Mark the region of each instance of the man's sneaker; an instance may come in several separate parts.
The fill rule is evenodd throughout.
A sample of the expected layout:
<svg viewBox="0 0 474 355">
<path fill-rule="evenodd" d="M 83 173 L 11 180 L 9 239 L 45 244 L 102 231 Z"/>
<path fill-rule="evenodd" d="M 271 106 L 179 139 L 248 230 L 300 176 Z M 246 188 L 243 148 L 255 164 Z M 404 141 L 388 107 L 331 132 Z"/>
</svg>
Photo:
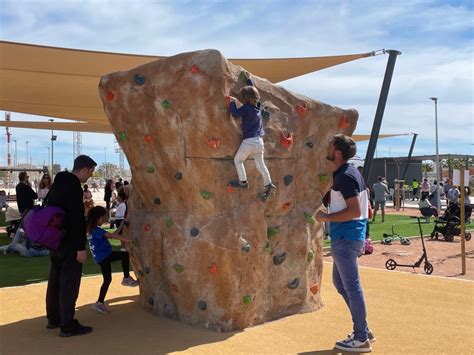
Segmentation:
<svg viewBox="0 0 474 355">
<path fill-rule="evenodd" d="M 106 303 L 99 302 L 97 302 L 91 307 L 98 312 L 104 314 L 106 314 L 111 313 L 105 304 Z"/>
<path fill-rule="evenodd" d="M 335 348 L 343 351 L 350 352 L 367 353 L 372 351 L 371 343 L 368 339 L 363 342 L 353 339 L 348 338 L 344 340 L 336 342 L 335 347 Z"/>
<path fill-rule="evenodd" d="M 68 337 L 87 334 L 92 332 L 94 328 L 87 326 L 81 325 L 78 321 L 74 319 L 72 322 L 72 324 L 68 327 L 61 328 L 61 331 L 59 335 L 62 337 Z"/>
<path fill-rule="evenodd" d="M 138 281 L 134 280 L 132 277 L 123 278 L 123 279 L 121 283 L 123 286 L 136 287 L 138 285 Z"/>
<path fill-rule="evenodd" d="M 60 325 L 59 323 L 49 322 L 48 321 L 46 328 L 49 329 L 55 329 L 59 327 Z"/>
<path fill-rule="evenodd" d="M 249 187 L 249 185 L 247 181 L 233 180 L 229 182 L 228 185 L 235 188 L 241 188 L 248 189 Z"/>
<path fill-rule="evenodd" d="M 376 338 L 372 331 L 369 328 L 368 333 L 368 339 L 370 342 L 372 344 L 376 342 Z M 353 340 L 355 335 L 355 333 L 353 332 L 350 334 L 348 334 L 348 338 L 347 339 Z"/>
</svg>

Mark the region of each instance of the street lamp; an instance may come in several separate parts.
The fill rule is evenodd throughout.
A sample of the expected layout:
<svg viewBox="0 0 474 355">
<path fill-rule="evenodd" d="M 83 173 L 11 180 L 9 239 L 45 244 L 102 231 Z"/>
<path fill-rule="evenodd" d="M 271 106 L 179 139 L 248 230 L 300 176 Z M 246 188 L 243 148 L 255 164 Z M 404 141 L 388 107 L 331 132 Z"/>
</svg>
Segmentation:
<svg viewBox="0 0 474 355">
<path fill-rule="evenodd" d="M 105 177 L 107 180 L 108 176 L 107 159 L 107 151 L 105 146 L 104 148 L 104 167 L 105 175 L 106 175 Z"/>
<path fill-rule="evenodd" d="M 53 129 L 51 129 L 51 176 L 55 175 L 54 174 L 53 170 L 54 160 L 54 141 L 56 141 L 58 136 L 54 135 Z M 49 120 L 51 123 L 51 125 L 54 121 L 54 119 L 49 119 Z"/>
<path fill-rule="evenodd" d="M 441 209 L 440 190 L 439 186 L 440 186 L 439 165 L 439 160 L 438 139 L 438 127 L 437 108 L 437 104 L 438 98 L 436 97 L 430 97 L 429 99 L 433 101 L 434 101 L 435 107 L 435 129 L 436 151 L 436 172 L 437 188 L 436 192 L 437 198 L 437 206 L 438 213 Z"/>
<path fill-rule="evenodd" d="M 15 138 L 13 141 L 15 144 L 14 162 L 14 165 L 16 168 L 17 164 L 17 141 Z"/>
<path fill-rule="evenodd" d="M 27 166 L 29 162 L 29 154 L 28 147 L 29 141 L 26 141 L 26 162 Z"/>
<path fill-rule="evenodd" d="M 49 176 L 52 176 L 52 167 L 51 160 L 50 151 L 50 147 L 48 146 L 44 147 L 48 150 L 48 156 L 47 154 L 49 164 L 48 164 L 50 173 L 51 175 Z"/>
</svg>

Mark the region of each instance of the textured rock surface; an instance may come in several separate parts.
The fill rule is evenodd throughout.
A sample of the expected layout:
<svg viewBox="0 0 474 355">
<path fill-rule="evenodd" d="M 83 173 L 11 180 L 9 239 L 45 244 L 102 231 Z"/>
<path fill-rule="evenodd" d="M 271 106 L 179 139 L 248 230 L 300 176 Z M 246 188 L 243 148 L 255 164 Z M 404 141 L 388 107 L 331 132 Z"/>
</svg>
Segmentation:
<svg viewBox="0 0 474 355">
<path fill-rule="evenodd" d="M 227 61 L 217 50 L 207 50 L 173 56 L 127 71 L 104 76 L 98 86 L 105 110 L 132 169 L 133 184 L 128 205 L 130 226 L 127 233 L 133 241 L 129 246 L 133 266 L 140 280 L 140 300 L 143 307 L 155 313 L 221 331 L 240 329 L 295 313 L 314 311 L 322 306 L 319 287 L 322 271 L 322 226 L 311 217 L 320 206 L 322 197 L 330 187 L 331 175 L 326 157 L 326 148 L 332 136 L 337 133 L 353 134 L 358 114 L 353 110 L 343 110 L 290 92 L 263 79 L 252 77 L 261 95 L 262 106 L 267 108 L 264 114 L 266 162 L 278 191 L 265 202 L 260 201 L 257 194 L 263 190 L 263 181 L 252 160 L 246 162 L 250 190 L 227 189 L 227 182 L 237 176 L 232 159 L 241 142 L 240 121 L 232 118 L 226 110 L 226 95 L 237 96 L 244 83 L 239 78 L 242 69 Z"/>
</svg>

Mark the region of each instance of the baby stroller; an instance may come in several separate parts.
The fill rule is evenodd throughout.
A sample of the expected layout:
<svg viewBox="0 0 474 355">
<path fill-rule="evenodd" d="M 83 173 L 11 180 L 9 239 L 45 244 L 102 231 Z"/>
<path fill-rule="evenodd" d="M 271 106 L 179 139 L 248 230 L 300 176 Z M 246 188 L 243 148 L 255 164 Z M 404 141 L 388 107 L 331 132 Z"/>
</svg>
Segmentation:
<svg viewBox="0 0 474 355">
<path fill-rule="evenodd" d="M 431 234 L 431 239 L 438 239 L 441 233 L 446 241 L 451 242 L 454 240 L 454 236 L 459 236 L 461 231 L 460 208 L 458 204 L 451 204 L 440 218 L 436 219 L 434 228 Z M 467 222 L 471 216 L 472 210 L 471 206 L 465 205 L 465 222 Z M 471 234 L 468 232 L 466 232 L 464 237 L 467 242 L 471 239 Z"/>
</svg>

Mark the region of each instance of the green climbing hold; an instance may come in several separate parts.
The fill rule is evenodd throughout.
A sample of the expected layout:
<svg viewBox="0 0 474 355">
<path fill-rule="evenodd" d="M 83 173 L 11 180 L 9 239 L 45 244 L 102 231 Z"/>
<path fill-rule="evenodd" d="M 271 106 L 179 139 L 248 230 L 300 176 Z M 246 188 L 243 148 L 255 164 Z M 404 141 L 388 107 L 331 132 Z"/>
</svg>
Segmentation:
<svg viewBox="0 0 474 355">
<path fill-rule="evenodd" d="M 280 228 L 279 226 L 277 227 L 268 227 L 267 230 L 267 237 L 270 239 L 274 237 L 280 233 Z"/>
<path fill-rule="evenodd" d="M 264 245 L 263 249 L 265 253 L 270 253 L 271 251 L 271 246 L 269 242 L 266 242 L 265 247 Z"/>
<path fill-rule="evenodd" d="M 174 224 L 173 220 L 169 218 L 168 217 L 165 221 L 165 225 L 168 229 L 172 227 Z"/>
<path fill-rule="evenodd" d="M 241 71 L 239 75 L 239 80 L 244 83 L 247 84 L 247 78 L 245 72 L 246 71 Z"/>
<path fill-rule="evenodd" d="M 179 264 L 175 264 L 173 267 L 176 272 L 180 273 L 184 271 L 184 267 L 183 266 Z"/>
<path fill-rule="evenodd" d="M 168 109 L 172 107 L 172 103 L 169 101 L 165 99 L 165 100 L 162 101 L 162 104 L 163 108 Z"/>
<path fill-rule="evenodd" d="M 250 295 L 245 295 L 242 300 L 243 304 L 250 304 L 252 301 L 252 299 Z"/>
<path fill-rule="evenodd" d="M 265 109 L 263 110 L 262 111 L 262 117 L 267 120 L 270 119 L 270 112 Z"/>
<path fill-rule="evenodd" d="M 212 192 L 207 191 L 203 190 L 201 190 L 201 193 L 200 191 L 202 197 L 207 200 L 211 199 L 214 195 L 214 193 Z"/>
<path fill-rule="evenodd" d="M 148 166 L 147 169 L 147 173 L 153 173 L 155 172 L 155 168 L 152 166 Z"/>
<path fill-rule="evenodd" d="M 304 212 L 304 218 L 308 224 L 314 225 L 316 222 L 316 221 L 313 215 L 307 212 Z"/>
<path fill-rule="evenodd" d="M 314 256 L 315 254 L 313 250 L 309 250 L 307 256 L 307 261 L 310 262 L 314 259 Z"/>
<path fill-rule="evenodd" d="M 127 140 L 128 138 L 125 132 L 120 132 L 119 134 L 119 138 L 122 140 Z"/>
<path fill-rule="evenodd" d="M 328 175 L 326 174 L 319 174 L 319 181 L 322 183 L 326 183 L 328 180 Z"/>
</svg>

